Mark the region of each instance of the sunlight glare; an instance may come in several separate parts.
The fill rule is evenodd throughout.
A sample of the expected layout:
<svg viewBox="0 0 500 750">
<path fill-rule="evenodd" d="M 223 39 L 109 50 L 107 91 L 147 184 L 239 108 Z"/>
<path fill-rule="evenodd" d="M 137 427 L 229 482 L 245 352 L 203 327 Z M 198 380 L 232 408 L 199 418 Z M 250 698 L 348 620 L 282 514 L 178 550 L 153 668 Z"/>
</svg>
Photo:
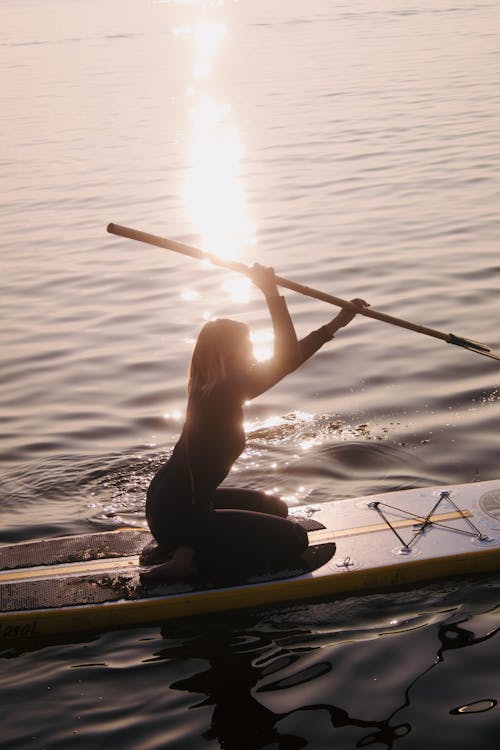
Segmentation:
<svg viewBox="0 0 500 750">
<path fill-rule="evenodd" d="M 274 335 L 272 330 L 268 328 L 257 330 L 253 329 L 251 332 L 251 339 L 253 346 L 254 357 L 258 361 L 264 361 L 272 357 L 274 348 Z"/>
<path fill-rule="evenodd" d="M 240 257 L 245 246 L 252 243 L 254 229 L 248 220 L 244 190 L 239 175 L 240 163 L 244 153 L 237 128 L 230 122 L 230 108 L 217 102 L 211 96 L 203 95 L 192 109 L 193 125 L 193 134 L 191 150 L 191 166 L 185 190 L 185 201 L 196 232 L 201 235 L 204 249 L 225 258 L 235 259 Z"/>
<path fill-rule="evenodd" d="M 318 436 L 316 437 L 312 437 L 299 441 L 300 448 L 304 451 L 306 451 L 313 447 L 322 443 L 322 439 Z"/>
<path fill-rule="evenodd" d="M 181 298 L 185 301 L 193 301 L 199 298 L 199 294 L 196 290 L 190 289 L 184 289 L 181 293 Z"/>
<path fill-rule="evenodd" d="M 193 74 L 196 79 L 203 79 L 208 77 L 212 71 L 212 61 L 220 48 L 222 40 L 227 32 L 227 28 L 224 24 L 206 20 L 202 20 L 196 25 L 193 35 L 193 40 L 195 48 L 195 59 L 193 65 Z"/>
<path fill-rule="evenodd" d="M 166 421 L 171 420 L 178 422 L 183 418 L 183 415 L 180 410 L 175 410 L 174 412 L 170 413 L 166 413 L 162 416 Z"/>
<path fill-rule="evenodd" d="M 194 229 L 201 238 L 201 246 L 205 250 L 227 259 L 240 259 L 246 247 L 255 244 L 255 229 L 249 219 L 244 188 L 241 178 L 241 163 L 244 157 L 244 150 L 239 131 L 234 122 L 231 108 L 211 95 L 208 89 L 208 80 L 213 72 L 214 61 L 220 49 L 228 30 L 225 24 L 211 20 L 205 17 L 192 26 L 189 32 L 193 45 L 193 59 L 192 66 L 193 82 L 186 92 L 192 102 L 191 113 L 191 137 L 189 169 L 184 189 L 184 201 Z M 184 27 L 177 33 L 188 33 Z"/>
<path fill-rule="evenodd" d="M 249 278 L 245 276 L 231 276 L 224 280 L 223 287 L 233 302 L 246 303 L 249 301 L 252 285 Z"/>
</svg>

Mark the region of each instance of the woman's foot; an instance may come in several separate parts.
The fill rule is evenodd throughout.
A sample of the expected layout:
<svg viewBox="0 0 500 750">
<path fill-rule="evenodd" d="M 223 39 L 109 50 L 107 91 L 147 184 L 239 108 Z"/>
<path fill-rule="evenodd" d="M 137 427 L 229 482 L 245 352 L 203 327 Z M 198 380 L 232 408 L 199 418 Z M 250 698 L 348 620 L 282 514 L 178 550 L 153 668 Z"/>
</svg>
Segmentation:
<svg viewBox="0 0 500 750">
<path fill-rule="evenodd" d="M 157 565 L 166 562 L 171 555 L 169 553 L 165 553 L 159 546 L 157 542 L 153 539 L 144 547 L 140 554 L 139 559 L 140 565 Z"/>
<path fill-rule="evenodd" d="M 198 569 L 195 560 L 195 554 L 193 548 L 187 546 L 183 546 L 176 549 L 170 559 L 160 564 L 152 566 L 145 570 L 141 571 L 140 576 L 144 582 L 165 582 L 184 581 L 194 577 L 198 574 Z"/>
</svg>

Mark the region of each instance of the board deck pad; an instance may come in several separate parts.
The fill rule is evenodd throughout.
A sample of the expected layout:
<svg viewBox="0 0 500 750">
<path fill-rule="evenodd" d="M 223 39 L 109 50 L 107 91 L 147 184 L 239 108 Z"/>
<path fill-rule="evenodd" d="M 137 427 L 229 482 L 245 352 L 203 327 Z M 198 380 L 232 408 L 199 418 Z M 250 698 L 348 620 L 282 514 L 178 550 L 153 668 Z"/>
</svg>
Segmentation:
<svg viewBox="0 0 500 750">
<path fill-rule="evenodd" d="M 0 612 L 23 611 L 125 600 L 137 600 L 158 594 L 161 589 L 164 594 L 194 591 L 205 591 L 227 585 L 227 581 L 215 579 L 201 580 L 191 583 L 180 582 L 175 584 L 142 584 L 137 566 L 132 570 L 115 570 L 112 574 L 72 575 L 67 577 L 27 580 L 0 583 Z M 6 546 L 0 549 L 0 570 L 17 570 L 31 566 L 35 567 L 79 563 L 95 560 L 132 557 L 140 554 L 145 544 L 151 541 L 151 534 L 145 530 L 124 529 L 107 532 L 52 539 Z M 263 582 L 303 575 L 324 565 L 335 553 L 335 543 L 330 542 L 310 546 L 299 561 L 284 569 L 256 573 L 238 581 L 242 585 L 256 580 Z M 293 519 L 308 531 L 324 529 L 324 525 L 310 518 L 296 517 Z"/>
<path fill-rule="evenodd" d="M 0 640 L 145 624 L 276 603 L 392 589 L 450 576 L 495 573 L 500 569 L 500 479 L 442 488 L 421 488 L 303 506 L 292 511 L 291 517 L 308 530 L 310 546 L 303 560 L 282 570 L 256 573 L 241 580 L 201 580 L 164 584 L 142 583 L 139 553 L 152 539 L 147 529 L 131 528 L 0 546 Z"/>
<path fill-rule="evenodd" d="M 97 560 L 118 558 L 140 554 L 143 548 L 152 540 L 152 535 L 144 528 L 128 528 L 96 533 L 92 533 L 75 536 L 57 537 L 51 539 L 0 546 L 0 571 L 20 569 L 26 567 L 75 563 L 90 560 Z M 313 519 L 295 515 L 293 519 L 307 531 L 318 530 L 326 527 Z"/>
<path fill-rule="evenodd" d="M 74 536 L 63 537 L 9 545 L 0 547 L 0 570 L 12 570 L 27 567 L 62 564 L 92 560 L 116 558 L 139 554 L 143 548 L 153 537 L 144 529 L 122 529 L 112 531 Z"/>
<path fill-rule="evenodd" d="M 132 572 L 126 570 L 108 574 L 102 574 L 86 576 L 74 576 L 65 578 L 23 581 L 0 584 L 0 612 L 19 611 L 101 603 L 109 601 L 134 600 L 157 596 L 160 590 L 164 595 L 200 591 L 208 591 L 220 587 L 224 582 L 213 580 L 190 583 L 162 584 L 142 584 L 137 569 Z M 288 568 L 246 577 L 238 583 L 248 584 L 254 581 L 262 582 L 285 579 L 305 574 L 320 567 L 330 560 L 335 551 L 335 543 L 327 543 L 309 547 L 303 557 L 301 563 Z"/>
</svg>

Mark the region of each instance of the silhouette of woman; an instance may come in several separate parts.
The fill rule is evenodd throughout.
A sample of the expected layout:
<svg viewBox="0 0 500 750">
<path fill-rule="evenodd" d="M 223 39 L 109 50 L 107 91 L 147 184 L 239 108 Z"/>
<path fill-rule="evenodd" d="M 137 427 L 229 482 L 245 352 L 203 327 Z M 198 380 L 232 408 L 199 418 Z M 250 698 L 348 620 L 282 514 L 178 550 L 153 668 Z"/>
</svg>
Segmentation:
<svg viewBox="0 0 500 750">
<path fill-rule="evenodd" d="M 182 432 L 170 458 L 154 476 L 147 493 L 146 519 L 156 542 L 144 549 L 141 564 L 151 566 L 143 571 L 143 580 L 177 580 L 203 575 L 239 579 L 249 573 L 282 567 L 298 557 L 308 546 L 307 534 L 299 524 L 287 519 L 288 509 L 286 503 L 263 492 L 219 487 L 244 449 L 243 404 L 265 392 L 308 359 L 342 327 L 348 324 L 356 314 L 354 310 L 344 309 L 325 325 L 298 341 L 284 298 L 279 295 L 273 269 L 255 264 L 251 270 L 251 280 L 265 295 L 274 330 L 274 353 L 271 359 L 261 362 L 254 361 L 248 325 L 232 320 L 220 319 L 206 323 L 200 332 L 191 359 L 186 417 Z M 368 303 L 356 298 L 352 303 L 361 310 Z"/>
</svg>

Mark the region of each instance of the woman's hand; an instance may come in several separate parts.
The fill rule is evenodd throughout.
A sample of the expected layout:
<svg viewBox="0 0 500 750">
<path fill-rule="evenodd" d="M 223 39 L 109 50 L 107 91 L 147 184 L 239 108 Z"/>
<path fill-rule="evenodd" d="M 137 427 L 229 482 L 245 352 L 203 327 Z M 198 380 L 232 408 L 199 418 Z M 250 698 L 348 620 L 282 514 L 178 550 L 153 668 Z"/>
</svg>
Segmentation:
<svg viewBox="0 0 500 750">
<path fill-rule="evenodd" d="M 274 269 L 270 267 L 263 266 L 257 263 L 255 263 L 250 269 L 249 277 L 254 284 L 256 286 L 262 291 L 266 298 L 277 296 L 279 296 L 279 293 L 276 281 Z"/>
<path fill-rule="evenodd" d="M 350 308 L 342 308 L 339 314 L 328 323 L 327 326 L 333 336 L 336 331 L 350 323 L 356 315 L 358 311 L 368 308 L 370 305 L 364 299 L 356 298 L 349 301 L 358 309 L 354 310 Z"/>
</svg>

